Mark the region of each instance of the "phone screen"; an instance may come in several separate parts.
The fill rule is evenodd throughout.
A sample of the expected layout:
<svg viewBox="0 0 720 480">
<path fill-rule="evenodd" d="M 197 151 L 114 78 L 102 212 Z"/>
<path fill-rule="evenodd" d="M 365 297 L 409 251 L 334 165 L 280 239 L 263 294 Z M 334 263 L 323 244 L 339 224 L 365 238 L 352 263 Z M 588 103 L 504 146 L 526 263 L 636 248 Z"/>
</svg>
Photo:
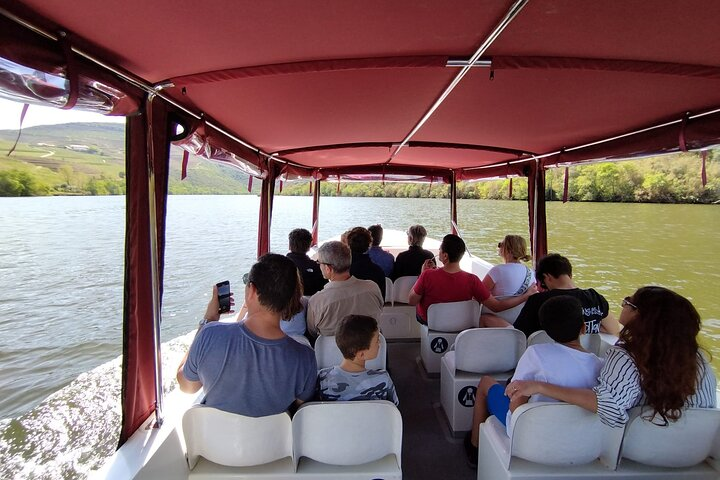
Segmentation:
<svg viewBox="0 0 720 480">
<path fill-rule="evenodd" d="M 229 281 L 224 281 L 217 284 L 218 295 L 219 297 L 228 296 L 230 295 L 230 286 Z"/>
<path fill-rule="evenodd" d="M 216 284 L 218 293 L 219 307 L 219 313 L 225 313 L 229 311 L 231 306 L 230 303 L 230 285 L 229 281 L 224 281 Z"/>
</svg>

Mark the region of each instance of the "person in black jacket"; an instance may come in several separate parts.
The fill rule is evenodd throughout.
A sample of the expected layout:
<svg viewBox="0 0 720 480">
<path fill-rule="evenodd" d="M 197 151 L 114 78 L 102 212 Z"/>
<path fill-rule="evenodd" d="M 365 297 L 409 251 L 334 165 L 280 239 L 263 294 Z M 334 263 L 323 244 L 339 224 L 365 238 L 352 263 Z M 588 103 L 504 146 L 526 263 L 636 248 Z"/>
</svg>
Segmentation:
<svg viewBox="0 0 720 480">
<path fill-rule="evenodd" d="M 434 258 L 434 254 L 431 252 L 422 248 L 422 246 L 427 235 L 426 229 L 420 225 L 414 225 L 409 227 L 407 232 L 409 249 L 398 254 L 394 266 L 392 277 L 393 280 L 403 276 L 419 276 L 423 265 L 426 260 Z"/>
<path fill-rule="evenodd" d="M 303 282 L 303 295 L 310 296 L 323 289 L 327 281 L 321 273 L 319 264 L 315 261 L 308 257 L 307 252 L 309 251 L 312 240 L 312 236 L 308 230 L 300 228 L 292 230 L 289 234 L 289 247 L 290 251 L 287 255 L 295 264 L 299 271 Z"/>
<path fill-rule="evenodd" d="M 352 263 L 350 269 L 350 274 L 359 279 L 371 280 L 375 282 L 380 289 L 383 298 L 385 298 L 385 275 L 382 269 L 371 260 L 368 251 L 372 240 L 372 236 L 369 230 L 363 227 L 355 227 L 348 232 L 347 237 L 348 245 L 352 253 Z"/>
</svg>

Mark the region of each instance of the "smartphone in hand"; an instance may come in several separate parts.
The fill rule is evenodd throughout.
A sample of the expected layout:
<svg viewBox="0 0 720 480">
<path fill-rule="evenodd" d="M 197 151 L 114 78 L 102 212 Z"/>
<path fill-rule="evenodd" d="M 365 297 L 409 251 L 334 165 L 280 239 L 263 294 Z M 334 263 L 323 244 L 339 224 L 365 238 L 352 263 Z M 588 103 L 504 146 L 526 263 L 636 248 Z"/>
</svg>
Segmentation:
<svg viewBox="0 0 720 480">
<path fill-rule="evenodd" d="M 219 313 L 225 313 L 229 312 L 231 307 L 230 300 L 230 294 L 231 294 L 229 281 L 224 281 L 216 284 L 218 294 L 219 306 Z"/>
</svg>

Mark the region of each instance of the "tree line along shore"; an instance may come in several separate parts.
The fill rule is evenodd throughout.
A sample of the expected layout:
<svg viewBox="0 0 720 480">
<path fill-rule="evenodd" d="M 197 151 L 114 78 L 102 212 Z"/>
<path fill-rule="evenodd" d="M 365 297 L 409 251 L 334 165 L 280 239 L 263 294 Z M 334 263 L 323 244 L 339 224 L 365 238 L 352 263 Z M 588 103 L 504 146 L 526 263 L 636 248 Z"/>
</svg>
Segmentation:
<svg viewBox="0 0 720 480">
<path fill-rule="evenodd" d="M 688 153 L 634 160 L 593 164 L 569 168 L 568 196 L 571 201 L 676 203 L 720 203 L 720 150 L 710 150 L 706 158 L 706 186 L 702 185 L 700 154 Z M 0 196 L 91 195 L 121 195 L 125 193 L 124 155 L 121 148 L 98 141 L 88 145 L 63 145 L 40 142 L 19 144 L 12 156 L 2 156 L 0 163 Z M 180 180 L 181 151 L 172 149 L 169 190 L 171 194 L 245 194 L 259 192 L 259 182 L 255 182 L 254 192 L 247 192 L 248 177 L 236 169 L 191 157 L 186 180 Z M 443 184 L 397 183 L 393 182 L 347 183 L 322 182 L 321 195 L 326 196 L 411 198 L 448 198 L 450 186 Z M 527 179 L 514 177 L 510 190 L 510 179 L 458 183 L 458 199 L 527 199 Z M 561 200 L 563 195 L 565 168 L 549 169 L 546 175 L 546 199 Z M 309 182 L 284 183 L 281 193 L 279 181 L 276 192 L 281 195 L 309 195 Z M 12 145 L 10 140 L 0 140 L 0 151 L 9 151 Z"/>
</svg>

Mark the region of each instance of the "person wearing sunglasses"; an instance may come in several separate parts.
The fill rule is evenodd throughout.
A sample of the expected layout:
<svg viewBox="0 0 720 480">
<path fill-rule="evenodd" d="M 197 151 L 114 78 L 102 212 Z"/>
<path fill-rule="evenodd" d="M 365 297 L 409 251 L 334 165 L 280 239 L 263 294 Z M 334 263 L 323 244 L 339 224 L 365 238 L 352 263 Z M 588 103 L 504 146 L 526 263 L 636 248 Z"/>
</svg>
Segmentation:
<svg viewBox="0 0 720 480">
<path fill-rule="evenodd" d="M 498 255 L 503 258 L 504 263 L 491 268 L 482 280 L 484 285 L 488 288 L 493 296 L 500 298 L 519 296 L 526 292 L 530 286 L 535 280 L 533 270 L 520 262 L 529 262 L 532 257 L 527 254 L 527 243 L 523 237 L 516 235 L 506 235 L 502 242 L 498 242 Z M 510 327 L 519 313 L 518 309 L 497 313 L 484 306 L 480 321 L 480 327 Z"/>
<path fill-rule="evenodd" d="M 287 336 L 280 328 L 281 318 L 289 318 L 301 309 L 302 282 L 295 264 L 286 256 L 268 253 L 259 258 L 247 275 L 244 298 L 247 314 L 243 322 L 218 322 L 220 317 L 218 295 L 215 286 L 199 331 L 179 367 L 176 375 L 181 391 L 193 394 L 202 388 L 205 393 L 201 403 L 225 411 L 253 417 L 271 415 L 283 412 L 313 398 L 315 392 L 317 365 L 313 350 Z"/>
<path fill-rule="evenodd" d="M 598 385 L 590 389 L 565 387 L 538 381 L 513 381 L 508 384 L 505 394 L 512 399 L 538 394 L 573 404 L 597 413 L 603 423 L 612 427 L 620 427 L 629 421 L 627 410 L 637 406 L 647 405 L 652 408 L 645 415 L 655 424 L 666 425 L 679 419 L 687 407 L 716 408 L 716 377 L 698 343 L 701 321 L 699 314 L 690 301 L 673 291 L 657 286 L 647 286 L 639 289 L 631 296 L 625 298 L 619 320 L 623 327 L 617 344 L 608 350 L 607 358 L 598 378 Z"/>
</svg>

